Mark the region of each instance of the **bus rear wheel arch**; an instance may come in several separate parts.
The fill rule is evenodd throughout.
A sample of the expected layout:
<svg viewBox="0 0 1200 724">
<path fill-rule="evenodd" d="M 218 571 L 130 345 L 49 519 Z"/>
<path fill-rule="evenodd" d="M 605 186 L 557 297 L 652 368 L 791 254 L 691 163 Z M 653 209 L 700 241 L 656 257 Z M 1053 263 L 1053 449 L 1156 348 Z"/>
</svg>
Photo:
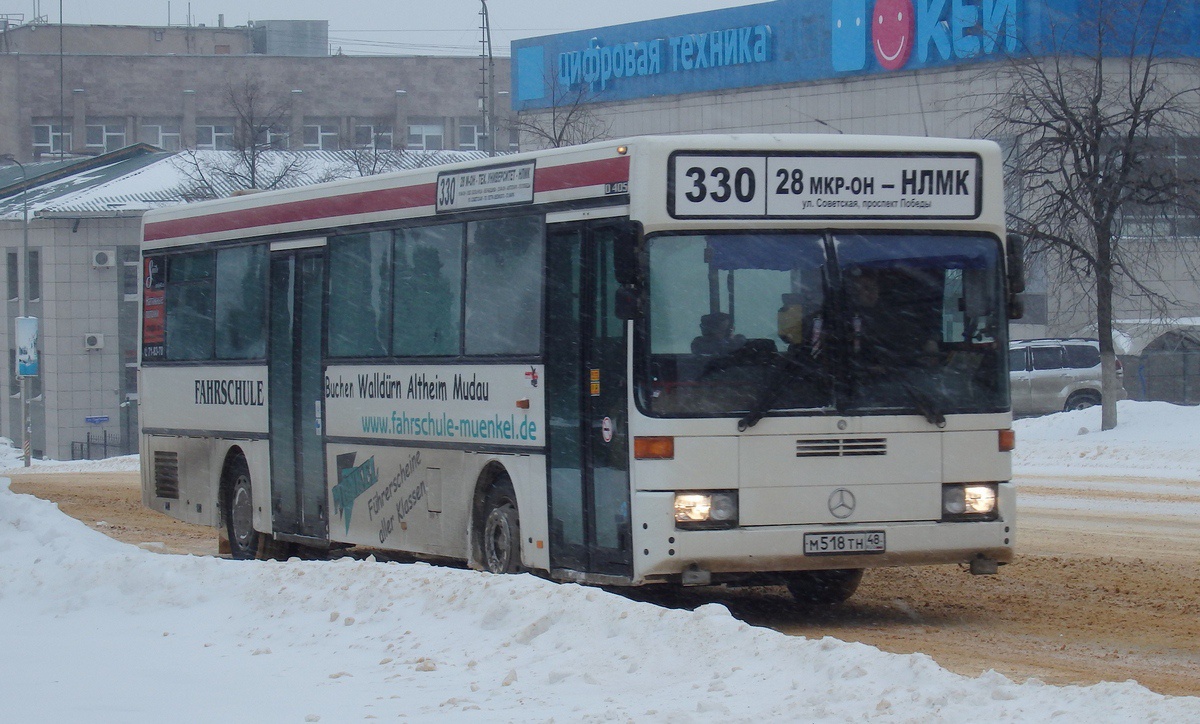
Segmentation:
<svg viewBox="0 0 1200 724">
<path fill-rule="evenodd" d="M 476 535 L 477 543 L 475 547 L 476 559 L 483 569 L 492 573 L 514 573 L 521 570 L 521 538 L 519 514 L 515 492 L 509 474 L 502 469 L 498 468 L 483 477 L 486 481 L 479 486 L 475 505 Z"/>
</svg>

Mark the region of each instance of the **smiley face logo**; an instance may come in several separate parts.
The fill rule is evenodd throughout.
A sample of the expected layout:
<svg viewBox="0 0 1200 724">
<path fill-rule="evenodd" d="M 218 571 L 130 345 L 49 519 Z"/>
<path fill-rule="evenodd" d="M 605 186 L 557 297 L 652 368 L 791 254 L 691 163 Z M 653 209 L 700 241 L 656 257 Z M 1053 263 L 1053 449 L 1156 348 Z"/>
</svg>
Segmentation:
<svg viewBox="0 0 1200 724">
<path fill-rule="evenodd" d="M 877 0 L 871 17 L 872 43 L 877 61 L 886 70 L 896 70 L 902 68 L 907 62 L 911 54 L 914 34 L 914 10 L 911 0 Z"/>
</svg>

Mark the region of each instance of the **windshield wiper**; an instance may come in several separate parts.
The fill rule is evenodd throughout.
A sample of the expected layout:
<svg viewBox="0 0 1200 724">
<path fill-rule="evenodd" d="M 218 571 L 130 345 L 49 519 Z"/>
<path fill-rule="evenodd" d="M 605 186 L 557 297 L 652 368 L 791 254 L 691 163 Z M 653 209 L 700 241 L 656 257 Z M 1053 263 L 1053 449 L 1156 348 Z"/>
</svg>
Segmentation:
<svg viewBox="0 0 1200 724">
<path fill-rule="evenodd" d="M 811 369 L 808 365 L 794 358 L 789 354 L 777 354 L 772 362 L 775 372 L 758 396 L 753 406 L 748 410 L 747 414 L 738 421 L 738 431 L 742 432 L 756 425 L 771 409 L 788 382 L 792 381 L 796 377 L 796 372 Z"/>
<path fill-rule="evenodd" d="M 946 426 L 946 419 L 944 414 L 939 408 L 933 397 L 918 390 L 907 381 L 900 377 L 899 381 L 902 388 L 913 403 L 917 410 L 929 423 L 941 428 Z"/>
</svg>

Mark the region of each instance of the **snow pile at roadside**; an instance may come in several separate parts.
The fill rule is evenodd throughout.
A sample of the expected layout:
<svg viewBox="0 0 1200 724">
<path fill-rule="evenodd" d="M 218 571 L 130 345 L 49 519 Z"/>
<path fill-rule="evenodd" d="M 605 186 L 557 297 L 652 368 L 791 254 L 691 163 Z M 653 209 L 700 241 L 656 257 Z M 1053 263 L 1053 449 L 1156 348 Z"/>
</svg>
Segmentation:
<svg viewBox="0 0 1200 724">
<path fill-rule="evenodd" d="M 208 558 L 155 555 L 110 539 L 63 515 L 50 503 L 13 493 L 0 478 L 0 679 L 0 720 L 28 722 L 134 722 L 191 721 L 337 722 L 404 716 L 420 721 L 617 720 L 678 722 L 783 721 L 1199 721 L 1200 698 L 1164 698 L 1133 683 L 1057 688 L 1034 681 L 1018 685 L 992 672 L 973 679 L 946 672 L 925 655 L 894 656 L 860 644 L 792 637 L 740 623 L 715 604 L 690 612 L 637 603 L 596 589 L 548 583 L 530 576 L 499 576 L 435 567 L 343 559 L 332 562 L 237 562 Z"/>
<path fill-rule="evenodd" d="M 32 459 L 30 468 L 25 468 L 20 447 L 7 438 L 0 437 L 0 475 L 19 474 L 23 472 L 41 473 L 94 472 L 135 472 L 140 469 L 139 456 L 135 454 L 96 460 L 61 461 Z"/>
<path fill-rule="evenodd" d="M 1185 407 L 1162 402 L 1119 401 L 1118 406 L 1118 426 L 1113 430 L 1101 431 L 1101 411 L 1099 407 L 1013 421 L 1018 443 L 1013 458 L 1014 475 L 1099 475 L 1107 477 L 1164 477 L 1200 480 L 1200 407 Z"/>
</svg>

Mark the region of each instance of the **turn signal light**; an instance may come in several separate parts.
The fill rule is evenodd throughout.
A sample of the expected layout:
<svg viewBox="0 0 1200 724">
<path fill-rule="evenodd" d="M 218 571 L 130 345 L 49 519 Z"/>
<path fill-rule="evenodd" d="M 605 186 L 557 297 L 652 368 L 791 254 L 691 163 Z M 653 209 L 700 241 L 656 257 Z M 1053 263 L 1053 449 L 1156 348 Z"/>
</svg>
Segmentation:
<svg viewBox="0 0 1200 724">
<path fill-rule="evenodd" d="M 1015 431 L 1012 429 L 1003 429 L 999 431 L 999 452 L 1009 452 L 1015 450 Z"/>
<path fill-rule="evenodd" d="M 669 436 L 656 436 L 652 437 L 634 437 L 634 453 L 636 459 L 657 460 L 669 460 L 674 458 L 674 438 Z"/>
</svg>

